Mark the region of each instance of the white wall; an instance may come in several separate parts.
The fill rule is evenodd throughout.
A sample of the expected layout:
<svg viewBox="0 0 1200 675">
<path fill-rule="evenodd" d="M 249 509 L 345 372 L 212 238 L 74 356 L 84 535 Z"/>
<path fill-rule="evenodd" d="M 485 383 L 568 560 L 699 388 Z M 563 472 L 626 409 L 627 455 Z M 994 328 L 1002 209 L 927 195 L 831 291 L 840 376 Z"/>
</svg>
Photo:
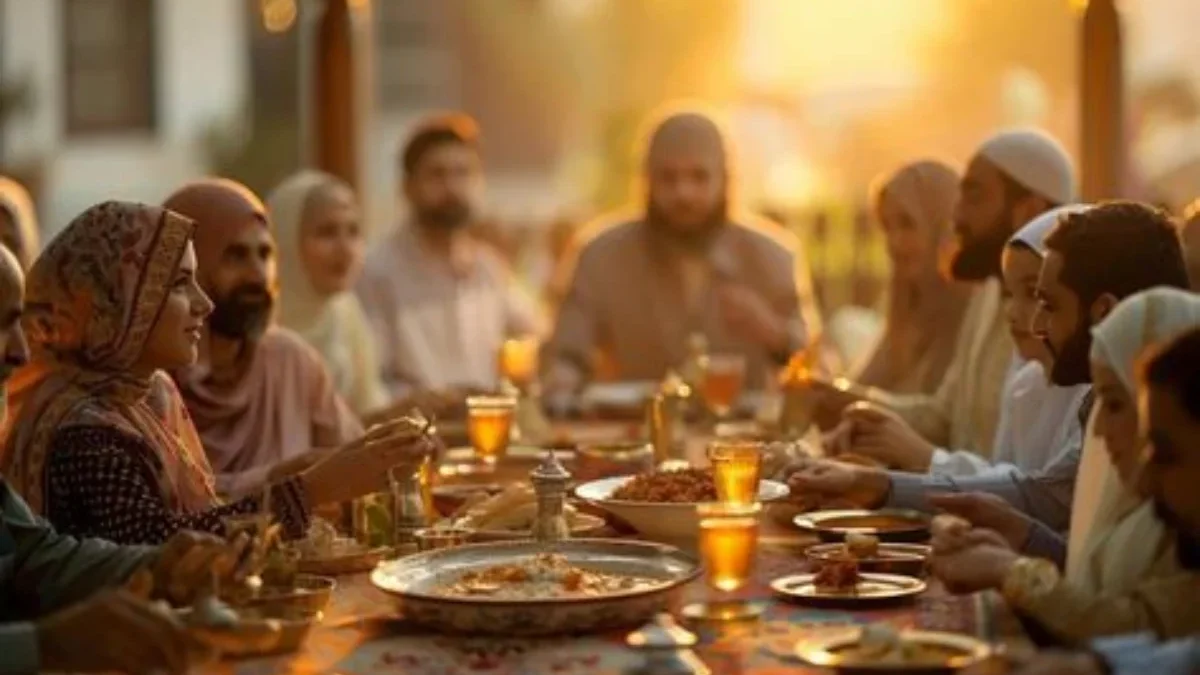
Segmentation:
<svg viewBox="0 0 1200 675">
<path fill-rule="evenodd" d="M 71 139 L 63 136 L 63 90 L 60 0 L 0 0 L 4 6 L 2 73 L 6 79 L 28 74 L 32 79 L 35 107 L 31 115 L 13 121 L 5 132 L 5 150 L 10 161 L 39 157 L 45 162 L 46 180 L 40 206 L 44 230 L 49 234 L 62 228 L 73 215 L 95 202 L 111 197 L 158 202 L 180 183 L 204 173 L 206 160 L 197 140 L 207 125 L 231 118 L 240 111 L 247 94 L 249 74 L 247 40 L 243 0 L 157 0 L 157 78 L 158 130 L 152 135 L 114 135 Z"/>
</svg>

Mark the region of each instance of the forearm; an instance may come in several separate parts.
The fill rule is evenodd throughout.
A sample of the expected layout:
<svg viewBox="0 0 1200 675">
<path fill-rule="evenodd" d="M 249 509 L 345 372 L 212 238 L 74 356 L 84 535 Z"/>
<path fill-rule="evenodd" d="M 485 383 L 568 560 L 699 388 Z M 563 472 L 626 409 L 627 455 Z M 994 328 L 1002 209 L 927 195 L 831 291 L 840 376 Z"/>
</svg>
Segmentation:
<svg viewBox="0 0 1200 675">
<path fill-rule="evenodd" d="M 36 625 L 31 622 L 20 622 L 0 625 L 0 675 L 34 675 L 40 671 L 40 660 Z"/>
<path fill-rule="evenodd" d="M 1031 477 L 1010 464 L 991 468 L 975 476 L 959 477 L 890 472 L 891 490 L 888 500 L 889 506 L 927 511 L 931 510 L 926 496 L 942 492 L 984 492 L 999 496 L 1025 514 L 1057 531 L 1065 531 L 1069 525 L 1073 480 L 1060 475 L 1042 473 Z"/>
<path fill-rule="evenodd" d="M 1067 553 L 1067 541 L 1065 537 L 1049 528 L 1039 521 L 1030 519 L 1030 533 L 1020 551 L 1025 555 L 1050 560 L 1061 569 L 1065 568 Z"/>
<path fill-rule="evenodd" d="M 929 474 L 961 477 L 974 476 L 990 470 L 993 466 L 990 462 L 974 452 L 959 450 L 949 450 L 936 447 L 930 463 Z"/>
<path fill-rule="evenodd" d="M 15 549 L 12 554 L 11 581 L 15 597 L 19 598 L 24 610 L 31 618 L 80 600 L 103 588 L 121 584 L 137 569 L 151 562 L 156 552 L 153 548 L 120 546 L 98 539 L 79 539 L 59 534 L 44 521 L 36 517 L 19 497 L 5 485 L 0 487 L 3 492 L 4 529 L 12 536 Z"/>
</svg>

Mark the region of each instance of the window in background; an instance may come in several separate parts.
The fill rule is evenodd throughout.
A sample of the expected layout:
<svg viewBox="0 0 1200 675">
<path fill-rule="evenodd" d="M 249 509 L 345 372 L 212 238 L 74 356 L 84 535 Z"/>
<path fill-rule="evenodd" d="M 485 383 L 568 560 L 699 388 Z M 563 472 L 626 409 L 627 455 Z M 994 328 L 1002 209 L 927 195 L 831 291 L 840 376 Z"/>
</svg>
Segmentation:
<svg viewBox="0 0 1200 675">
<path fill-rule="evenodd" d="M 62 30 L 64 50 L 65 128 L 67 135 L 76 136 L 102 133 L 153 132 L 156 126 L 155 81 L 154 0 L 62 0 Z"/>
</svg>

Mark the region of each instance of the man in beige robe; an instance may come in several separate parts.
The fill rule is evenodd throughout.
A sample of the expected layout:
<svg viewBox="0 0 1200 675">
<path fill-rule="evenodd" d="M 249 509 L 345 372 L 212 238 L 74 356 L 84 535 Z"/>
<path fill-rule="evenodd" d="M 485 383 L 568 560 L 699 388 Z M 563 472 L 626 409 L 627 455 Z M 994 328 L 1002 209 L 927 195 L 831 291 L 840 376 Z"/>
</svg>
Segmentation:
<svg viewBox="0 0 1200 675">
<path fill-rule="evenodd" d="M 687 356 L 689 335 L 704 334 L 712 353 L 735 353 L 745 355 L 747 385 L 761 387 L 770 367 L 782 364 L 820 330 L 807 266 L 797 239 L 776 225 L 732 218 L 729 209 L 730 179 L 723 133 L 708 116 L 686 111 L 666 118 L 652 131 L 645 159 L 647 201 L 644 213 L 627 220 L 616 219 L 585 234 L 570 253 L 555 330 L 546 350 L 546 380 L 551 391 L 571 391 L 600 376 L 598 363 L 609 369 L 605 376 L 622 380 L 653 380 L 682 365 Z"/>
<path fill-rule="evenodd" d="M 542 326 L 535 302 L 520 290 L 502 257 L 467 231 L 478 211 L 475 206 L 483 181 L 475 122 L 460 114 L 427 119 L 407 141 L 400 160 L 403 192 L 411 211 L 409 221 L 370 249 L 356 290 L 373 329 L 379 353 L 383 382 L 396 399 L 424 391 L 491 389 L 497 385 L 497 357 L 505 338 L 540 333 Z"/>
<path fill-rule="evenodd" d="M 968 308 L 955 348 L 955 357 L 935 395 L 897 395 L 877 390 L 855 393 L 883 405 L 898 415 L 879 414 L 887 411 L 857 410 L 848 414 L 854 424 L 842 426 L 859 442 L 888 447 L 892 454 L 908 456 L 919 454 L 932 458 L 936 449 L 965 450 L 990 458 L 998 421 L 1003 387 L 1013 356 L 1013 345 L 1006 324 L 999 280 L 1001 253 L 1014 232 L 1040 213 L 1075 200 L 1075 179 L 1071 161 L 1057 141 L 1041 132 L 1023 130 L 998 133 L 984 143 L 972 158 L 962 180 L 960 197 L 954 215 L 958 247 L 950 269 L 955 279 L 980 285 Z M 842 406 L 853 397 L 830 395 Z"/>
</svg>

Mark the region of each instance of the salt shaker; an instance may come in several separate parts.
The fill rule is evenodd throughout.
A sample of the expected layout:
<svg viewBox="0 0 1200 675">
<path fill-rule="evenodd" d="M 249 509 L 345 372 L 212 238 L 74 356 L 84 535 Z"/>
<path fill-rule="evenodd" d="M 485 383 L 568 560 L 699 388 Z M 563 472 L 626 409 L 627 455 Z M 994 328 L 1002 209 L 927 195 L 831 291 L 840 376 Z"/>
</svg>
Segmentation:
<svg viewBox="0 0 1200 675">
<path fill-rule="evenodd" d="M 643 656 L 642 662 L 625 671 L 625 675 L 711 675 L 711 671 L 691 649 L 697 644 L 697 636 L 678 625 L 669 613 L 659 613 L 651 622 L 627 636 L 625 644 Z"/>
<path fill-rule="evenodd" d="M 530 475 L 537 499 L 537 511 L 532 529 L 533 540 L 543 543 L 555 542 L 569 538 L 570 531 L 564 511 L 567 487 L 571 475 L 559 461 L 554 451 L 550 449 L 541 463 Z"/>
</svg>

